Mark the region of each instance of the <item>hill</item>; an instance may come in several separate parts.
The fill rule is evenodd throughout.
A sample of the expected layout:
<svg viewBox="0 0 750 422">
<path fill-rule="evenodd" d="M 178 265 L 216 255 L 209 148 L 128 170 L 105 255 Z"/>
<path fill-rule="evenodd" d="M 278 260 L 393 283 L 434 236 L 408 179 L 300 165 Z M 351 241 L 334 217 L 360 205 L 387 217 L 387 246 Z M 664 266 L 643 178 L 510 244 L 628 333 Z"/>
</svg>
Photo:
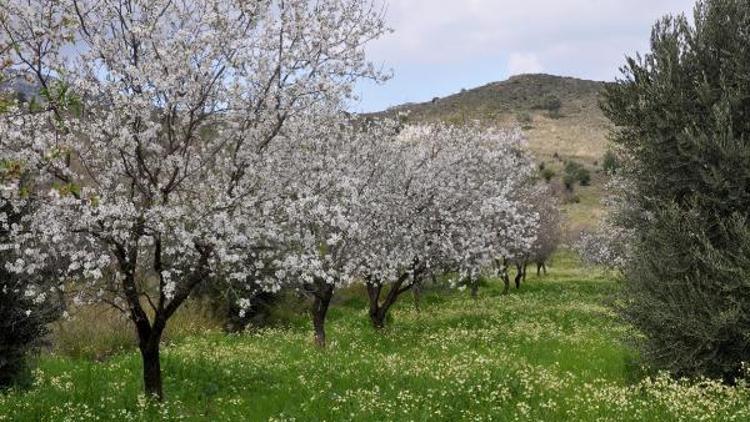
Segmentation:
<svg viewBox="0 0 750 422">
<path fill-rule="evenodd" d="M 603 211 L 600 203 L 608 177 L 601 169 L 602 159 L 608 147 L 607 136 L 611 126 L 599 107 L 600 96 L 607 83 L 545 74 L 526 74 L 512 77 L 505 81 L 491 83 L 442 98 L 435 98 L 430 102 L 404 104 L 373 115 L 378 116 L 394 116 L 400 113 L 406 113 L 406 120 L 412 122 L 425 122 L 440 121 L 455 123 L 477 120 L 487 124 L 504 127 L 520 126 L 528 140 L 530 149 L 539 163 L 556 173 L 552 181 L 563 202 L 569 223 L 568 231 L 571 236 L 594 225 Z M 562 181 L 563 168 L 568 161 L 577 161 L 591 172 L 592 180 L 590 186 L 576 186 L 572 193 L 565 190 Z"/>
</svg>

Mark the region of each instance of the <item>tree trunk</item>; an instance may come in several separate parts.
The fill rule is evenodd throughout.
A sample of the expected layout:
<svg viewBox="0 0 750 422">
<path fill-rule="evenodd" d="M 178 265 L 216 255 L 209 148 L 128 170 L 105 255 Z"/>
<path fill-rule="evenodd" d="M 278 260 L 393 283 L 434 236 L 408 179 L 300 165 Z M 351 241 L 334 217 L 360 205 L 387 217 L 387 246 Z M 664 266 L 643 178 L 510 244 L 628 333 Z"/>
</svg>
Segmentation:
<svg viewBox="0 0 750 422">
<path fill-rule="evenodd" d="M 144 389 L 147 397 L 153 398 L 161 402 L 164 397 L 163 393 L 161 367 L 160 366 L 160 335 L 155 338 L 150 339 L 144 344 L 140 346 L 141 356 L 142 354 Z"/>
<path fill-rule="evenodd" d="M 478 280 L 474 280 L 470 282 L 470 287 L 471 295 L 472 299 L 477 300 L 478 298 L 479 284 Z"/>
<path fill-rule="evenodd" d="M 334 286 L 323 281 L 321 281 L 315 284 L 317 289 L 314 293 L 314 299 L 312 311 L 312 318 L 314 330 L 314 336 L 315 344 L 321 348 L 326 346 L 325 321 L 334 290 Z"/>
<path fill-rule="evenodd" d="M 372 312 L 370 314 L 371 323 L 376 330 L 381 330 L 385 328 L 385 321 L 386 313 L 382 311 L 382 308 L 380 311 Z"/>
<path fill-rule="evenodd" d="M 383 288 L 383 284 L 379 282 L 368 282 L 366 286 L 368 294 L 369 305 L 369 315 L 374 328 L 379 330 L 385 327 L 385 321 L 387 317 L 389 309 L 395 304 L 399 296 L 414 287 L 418 282 L 418 275 L 421 271 L 414 271 L 415 280 L 405 286 L 403 284 L 409 279 L 409 274 L 403 274 L 398 280 L 391 284 L 390 288 L 382 303 L 380 299 Z"/>
<path fill-rule="evenodd" d="M 510 290 L 510 280 L 507 271 L 503 271 L 502 277 L 504 284 L 504 289 L 502 294 L 504 295 L 508 295 Z"/>
<path fill-rule="evenodd" d="M 515 277 L 515 285 L 517 289 L 519 289 L 521 284 L 521 281 L 523 277 L 523 265 L 521 264 L 517 264 L 516 263 L 517 273 Z"/>
<path fill-rule="evenodd" d="M 546 277 L 547 273 L 546 263 L 542 262 L 541 266 L 543 270 L 544 275 L 545 275 Z"/>
<path fill-rule="evenodd" d="M 523 264 L 523 275 L 522 280 L 524 284 L 526 282 L 527 268 L 528 264 L 529 263 L 525 262 Z"/>
<path fill-rule="evenodd" d="M 385 307 L 380 305 L 380 296 L 383 286 L 380 284 L 375 284 L 367 283 L 366 288 L 368 293 L 369 309 L 369 317 L 373 326 L 377 330 L 382 330 L 385 326 L 386 311 Z"/>
<path fill-rule="evenodd" d="M 538 278 L 541 274 L 541 269 L 543 264 L 541 263 L 537 263 L 537 276 Z"/>
<path fill-rule="evenodd" d="M 413 288 L 413 297 L 414 301 L 415 309 L 418 313 L 421 312 L 421 304 L 422 288 L 422 284 L 420 283 L 415 283 L 415 284 Z"/>
</svg>

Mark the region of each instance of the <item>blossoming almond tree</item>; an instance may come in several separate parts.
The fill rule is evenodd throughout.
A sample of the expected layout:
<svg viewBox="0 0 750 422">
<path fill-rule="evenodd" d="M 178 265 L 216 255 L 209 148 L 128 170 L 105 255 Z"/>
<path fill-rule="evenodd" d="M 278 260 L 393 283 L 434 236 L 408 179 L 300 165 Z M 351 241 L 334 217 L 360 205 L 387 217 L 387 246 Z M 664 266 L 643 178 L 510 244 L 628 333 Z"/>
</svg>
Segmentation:
<svg viewBox="0 0 750 422">
<path fill-rule="evenodd" d="M 539 219 L 536 232 L 536 238 L 532 246 L 527 263 L 532 263 L 537 265 L 537 276 L 541 275 L 543 269 L 545 276 L 547 272 L 546 265 L 552 255 L 558 248 L 562 240 L 563 218 L 558 201 L 549 187 L 545 185 L 541 185 L 532 198 L 532 204 L 535 210 L 539 215 Z M 524 265 L 523 274 L 526 275 L 526 265 Z"/>
<path fill-rule="evenodd" d="M 299 290 L 313 299 L 311 312 L 316 345 L 325 346 L 325 318 L 335 289 L 361 280 L 363 264 L 378 259 L 390 264 L 393 260 L 373 252 L 373 240 L 365 229 L 372 224 L 381 224 L 383 198 L 373 194 L 377 187 L 399 162 L 394 159 L 394 135 L 397 128 L 395 122 L 366 122 L 333 116 L 329 122 L 322 121 L 317 125 L 318 131 L 306 131 L 304 139 L 299 139 L 292 130 L 289 138 L 276 143 L 269 155 L 277 162 L 280 198 L 276 203 L 275 219 L 282 240 L 273 249 L 277 255 L 271 264 L 276 281 Z"/>
<path fill-rule="evenodd" d="M 24 165 L 34 176 L 39 205 L 16 229 L 13 247 L 24 254 L 7 268 L 17 272 L 34 272 L 53 259 L 69 262 L 56 275 L 57 283 L 80 302 L 106 302 L 128 314 L 137 331 L 143 363 L 145 392 L 150 396 L 163 397 L 159 353 L 160 339 L 169 319 L 200 284 L 221 274 L 248 275 L 246 253 L 258 239 L 269 238 L 264 218 L 253 221 L 236 217 L 245 204 L 256 204 L 255 211 L 242 214 L 264 216 L 262 202 L 253 200 L 261 184 L 274 176 L 260 173 L 263 156 L 260 152 L 278 136 L 289 119 L 303 120 L 317 104 L 333 108 L 350 95 L 352 82 L 363 77 L 381 77 L 366 60 L 362 45 L 386 31 L 380 11 L 371 4 L 357 0 L 274 0 L 251 2 L 233 0 L 179 1 L 171 0 L 9 0 L 0 4 L 0 40 L 14 68 L 34 76 L 47 99 L 34 113 L 12 113 L 0 123 L 0 154 Z"/>
<path fill-rule="evenodd" d="M 400 146 L 397 159 L 400 164 L 387 178 L 376 195 L 385 201 L 380 222 L 369 226 L 371 243 L 374 250 L 388 251 L 391 257 L 388 267 L 371 266 L 365 276 L 370 306 L 369 314 L 374 327 L 383 329 L 388 312 L 400 295 L 410 290 L 429 274 L 455 273 L 460 280 L 476 280 L 483 270 L 490 268 L 497 257 L 507 256 L 515 250 L 529 248 L 534 233 L 529 230 L 536 217 L 534 213 L 525 213 L 518 193 L 532 174 L 531 162 L 524 152 L 520 133 L 513 131 L 507 132 L 484 128 L 477 125 L 462 127 L 433 125 L 407 128 L 396 141 Z"/>
<path fill-rule="evenodd" d="M 518 236 L 518 231 L 533 224 L 533 215 L 523 213 L 527 207 L 517 201 L 532 170 L 517 133 L 489 131 L 480 127 L 460 128 L 441 126 L 406 128 L 397 136 L 398 124 L 386 121 L 374 122 L 334 119 L 340 124 L 320 123 L 318 133 L 305 132 L 305 139 L 297 139 L 292 129 L 268 151 L 268 162 L 274 162 L 281 199 L 275 202 L 276 210 L 272 211 L 277 240 L 269 255 L 278 254 L 265 268 L 268 274 L 279 279 L 268 283 L 287 282 L 313 297 L 312 317 L 317 345 L 325 345 L 324 324 L 329 303 L 336 288 L 362 281 L 366 284 L 370 301 L 370 317 L 375 328 L 383 328 L 388 311 L 400 295 L 412 288 L 422 277 L 437 272 L 456 272 L 467 278 L 476 278 L 482 270 L 491 267 L 495 256 L 509 254 L 512 249 L 528 248 L 530 239 Z"/>
<path fill-rule="evenodd" d="M 617 174 L 611 179 L 607 186 L 608 194 L 603 201 L 607 212 L 594 231 L 581 233 L 574 246 L 584 263 L 624 272 L 626 265 L 634 259 L 632 248 L 637 238 L 635 230 L 623 222 L 630 218 L 637 218 L 648 219 L 649 215 L 636 207 L 633 195 L 633 181 L 621 174 Z"/>
</svg>

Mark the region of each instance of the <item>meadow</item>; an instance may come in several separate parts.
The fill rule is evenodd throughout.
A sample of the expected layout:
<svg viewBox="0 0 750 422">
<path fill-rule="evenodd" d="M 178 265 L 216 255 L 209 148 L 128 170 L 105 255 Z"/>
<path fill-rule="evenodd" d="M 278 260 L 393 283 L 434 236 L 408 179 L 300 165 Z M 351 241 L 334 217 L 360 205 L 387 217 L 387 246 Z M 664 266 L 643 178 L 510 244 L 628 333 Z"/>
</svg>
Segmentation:
<svg viewBox="0 0 750 422">
<path fill-rule="evenodd" d="M 547 276 L 530 275 L 525 286 L 501 297 L 502 284 L 492 280 L 482 287 L 478 300 L 471 299 L 468 292 L 435 287 L 426 293 L 419 311 L 408 297 L 399 304 L 383 334 L 373 331 L 368 322 L 364 295 L 356 289 L 339 292 L 328 325 L 330 343 L 324 351 L 313 346 L 308 318 L 302 311 L 290 314 L 279 327 L 229 336 L 217 331 L 173 337 L 163 349 L 166 401 L 157 405 L 142 396 L 139 355 L 134 348 L 96 360 L 85 354 L 50 352 L 39 358 L 32 389 L 0 395 L 0 421 L 174 420 L 273 420 L 277 421 L 340 420 L 476 420 L 572 420 L 593 421 L 616 420 L 748 420 L 750 416 L 750 394 L 744 386 L 730 387 L 709 380 L 677 381 L 643 368 L 622 341 L 629 331 L 607 306 L 618 286 L 610 273 L 582 267 L 571 253 L 558 254 Z"/>
</svg>

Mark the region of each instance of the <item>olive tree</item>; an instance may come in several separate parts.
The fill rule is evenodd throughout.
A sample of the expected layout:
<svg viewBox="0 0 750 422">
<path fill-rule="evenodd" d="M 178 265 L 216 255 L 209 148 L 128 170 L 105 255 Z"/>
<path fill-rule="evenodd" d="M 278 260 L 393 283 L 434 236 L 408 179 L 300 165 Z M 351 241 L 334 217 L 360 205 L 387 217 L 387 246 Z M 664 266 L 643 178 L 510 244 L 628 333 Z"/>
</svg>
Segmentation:
<svg viewBox="0 0 750 422">
<path fill-rule="evenodd" d="M 632 190 L 621 196 L 630 207 L 615 221 L 618 228 L 633 231 L 624 263 L 625 289 L 621 314 L 643 334 L 642 353 L 650 362 L 679 376 L 692 375 L 718 377 L 730 382 L 740 375 L 743 363 L 750 360 L 750 316 L 750 225 L 750 192 L 747 188 L 750 175 L 750 119 L 746 118 L 750 100 L 750 31 L 750 3 L 738 0 L 707 0 L 696 3 L 693 25 L 685 16 L 667 17 L 659 21 L 652 31 L 650 52 L 641 57 L 627 59 L 622 80 L 607 88 L 603 103 L 604 111 L 616 126 L 613 138 L 625 159 L 619 174 L 628 179 Z"/>
</svg>

